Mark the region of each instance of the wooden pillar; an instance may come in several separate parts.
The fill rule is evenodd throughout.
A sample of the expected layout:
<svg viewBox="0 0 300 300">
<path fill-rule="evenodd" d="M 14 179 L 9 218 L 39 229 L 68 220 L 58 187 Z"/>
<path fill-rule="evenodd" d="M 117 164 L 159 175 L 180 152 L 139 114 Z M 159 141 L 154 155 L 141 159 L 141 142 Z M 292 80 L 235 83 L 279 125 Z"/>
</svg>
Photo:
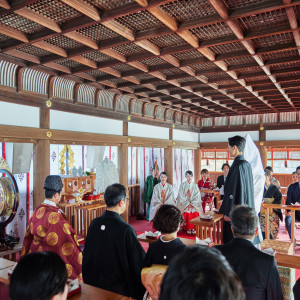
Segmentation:
<svg viewBox="0 0 300 300">
<path fill-rule="evenodd" d="M 194 182 L 197 183 L 201 178 L 201 149 L 199 148 L 194 151 Z"/>
<path fill-rule="evenodd" d="M 118 156 L 119 174 L 119 178 L 120 184 L 124 185 L 126 189 L 126 194 L 128 198 L 129 193 L 128 192 L 128 145 L 126 144 L 121 144 L 118 148 Z M 129 201 L 127 201 L 127 208 L 125 212 L 121 215 L 124 220 L 128 223 L 128 209 Z"/>
<path fill-rule="evenodd" d="M 259 146 L 259 150 L 262 162 L 264 169 L 267 165 L 267 149 L 266 147 L 262 145 L 263 146 Z"/>
<path fill-rule="evenodd" d="M 168 146 L 168 147 L 164 149 L 164 171 L 167 173 L 168 177 L 168 183 L 172 185 L 173 185 L 173 148 L 172 146 Z"/>
<path fill-rule="evenodd" d="M 264 143 L 266 140 L 266 132 L 263 126 L 261 124 L 259 132 L 259 150 L 262 162 L 264 169 L 267 165 L 267 150 L 265 145 L 264 147 Z"/>
<path fill-rule="evenodd" d="M 34 144 L 33 159 L 33 174 L 34 178 L 33 183 L 33 210 L 40 204 L 44 201 L 45 197 L 43 186 L 45 178 L 49 175 L 50 171 L 49 167 L 50 145 L 49 140 L 38 140 L 36 144 Z"/>
<path fill-rule="evenodd" d="M 50 143 L 49 139 L 42 139 L 37 141 L 34 145 L 33 158 L 33 168 L 34 178 L 33 183 L 34 181 L 33 190 L 33 210 L 40 204 L 44 201 L 45 197 L 43 186 L 45 177 L 49 175 L 50 171 L 49 165 L 50 147 Z M 40 128 L 49 129 L 49 109 L 44 108 L 40 108 Z M 45 136 L 46 138 L 46 131 Z"/>
</svg>

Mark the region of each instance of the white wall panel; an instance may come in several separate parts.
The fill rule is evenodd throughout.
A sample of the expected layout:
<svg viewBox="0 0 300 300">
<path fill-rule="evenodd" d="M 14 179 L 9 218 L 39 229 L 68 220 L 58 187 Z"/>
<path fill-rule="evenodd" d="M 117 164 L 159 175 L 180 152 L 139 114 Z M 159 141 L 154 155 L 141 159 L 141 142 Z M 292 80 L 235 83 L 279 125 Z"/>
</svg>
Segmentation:
<svg viewBox="0 0 300 300">
<path fill-rule="evenodd" d="M 129 136 L 142 137 L 150 138 L 165 139 L 169 139 L 169 128 L 160 127 L 156 126 L 141 124 L 130 122 L 128 124 L 128 134 Z"/>
<path fill-rule="evenodd" d="M 16 104 L 4 102 L 0 102 L 0 124 L 3 125 L 24 126 L 25 127 L 34 127 L 38 128 L 39 126 L 39 108 L 27 106 Z"/>
<path fill-rule="evenodd" d="M 118 120 L 109 119 L 105 118 L 89 116 L 52 110 L 50 110 L 50 129 L 64 130 L 95 133 L 107 134 L 122 135 L 123 133 L 123 122 Z"/>
<path fill-rule="evenodd" d="M 300 140 L 300 129 L 292 129 L 288 130 L 272 130 L 266 131 L 266 140 L 269 141 L 289 140 Z"/>
<path fill-rule="evenodd" d="M 173 140 L 183 141 L 192 142 L 198 142 L 198 133 L 186 131 L 174 129 L 173 132 Z"/>
<path fill-rule="evenodd" d="M 254 141 L 258 141 L 259 139 L 259 132 L 257 131 L 239 131 L 237 132 L 223 132 L 201 133 L 200 131 L 200 143 L 211 142 L 228 142 L 228 138 L 237 135 L 239 135 L 243 137 L 249 134 Z"/>
</svg>

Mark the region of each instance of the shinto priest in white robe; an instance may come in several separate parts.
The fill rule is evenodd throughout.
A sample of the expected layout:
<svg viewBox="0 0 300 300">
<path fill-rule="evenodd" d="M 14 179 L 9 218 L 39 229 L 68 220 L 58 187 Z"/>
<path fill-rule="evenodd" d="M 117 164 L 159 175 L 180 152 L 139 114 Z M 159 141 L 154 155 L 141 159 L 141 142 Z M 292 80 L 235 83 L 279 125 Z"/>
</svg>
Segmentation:
<svg viewBox="0 0 300 300">
<path fill-rule="evenodd" d="M 201 196 L 198 186 L 193 181 L 189 184 L 186 180 L 185 182 L 181 183 L 179 188 L 179 192 L 177 198 L 177 206 L 182 213 L 184 217 L 186 222 L 186 226 L 183 228 L 186 230 L 190 229 L 194 229 L 196 227 L 193 225 L 188 223 L 189 220 L 199 215 L 203 214 Z"/>
<path fill-rule="evenodd" d="M 173 188 L 171 184 L 167 183 L 163 186 L 161 182 L 160 183 L 155 185 L 153 191 L 151 202 L 150 210 L 149 221 L 152 221 L 154 218 L 156 213 L 160 206 L 167 204 L 176 206 L 173 190 Z"/>
</svg>

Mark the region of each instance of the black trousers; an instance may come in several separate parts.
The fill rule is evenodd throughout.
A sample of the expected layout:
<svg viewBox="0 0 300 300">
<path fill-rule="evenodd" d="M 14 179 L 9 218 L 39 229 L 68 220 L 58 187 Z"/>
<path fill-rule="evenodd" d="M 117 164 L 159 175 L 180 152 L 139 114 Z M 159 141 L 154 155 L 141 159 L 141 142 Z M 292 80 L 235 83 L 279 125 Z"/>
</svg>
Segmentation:
<svg viewBox="0 0 300 300">
<path fill-rule="evenodd" d="M 234 237 L 233 236 L 232 230 L 231 229 L 231 225 L 230 221 L 227 221 L 223 220 L 223 244 L 229 243 Z"/>
</svg>

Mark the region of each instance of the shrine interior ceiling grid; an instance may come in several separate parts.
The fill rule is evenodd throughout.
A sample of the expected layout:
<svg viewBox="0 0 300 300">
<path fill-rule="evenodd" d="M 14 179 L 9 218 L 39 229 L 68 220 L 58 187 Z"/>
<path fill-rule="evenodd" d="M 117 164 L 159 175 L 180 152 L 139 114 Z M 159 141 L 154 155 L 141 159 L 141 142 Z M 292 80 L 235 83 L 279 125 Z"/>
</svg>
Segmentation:
<svg viewBox="0 0 300 300">
<path fill-rule="evenodd" d="M 199 119 L 290 112 L 300 111 L 300 0 L 182 0 L 178 1 L 162 0 L 26 0 L 0 0 L 0 59 L 56 76 L 77 82 L 87 84 L 97 89 L 110 91 L 146 102 L 155 104 L 159 108 L 171 108 Z"/>
</svg>

